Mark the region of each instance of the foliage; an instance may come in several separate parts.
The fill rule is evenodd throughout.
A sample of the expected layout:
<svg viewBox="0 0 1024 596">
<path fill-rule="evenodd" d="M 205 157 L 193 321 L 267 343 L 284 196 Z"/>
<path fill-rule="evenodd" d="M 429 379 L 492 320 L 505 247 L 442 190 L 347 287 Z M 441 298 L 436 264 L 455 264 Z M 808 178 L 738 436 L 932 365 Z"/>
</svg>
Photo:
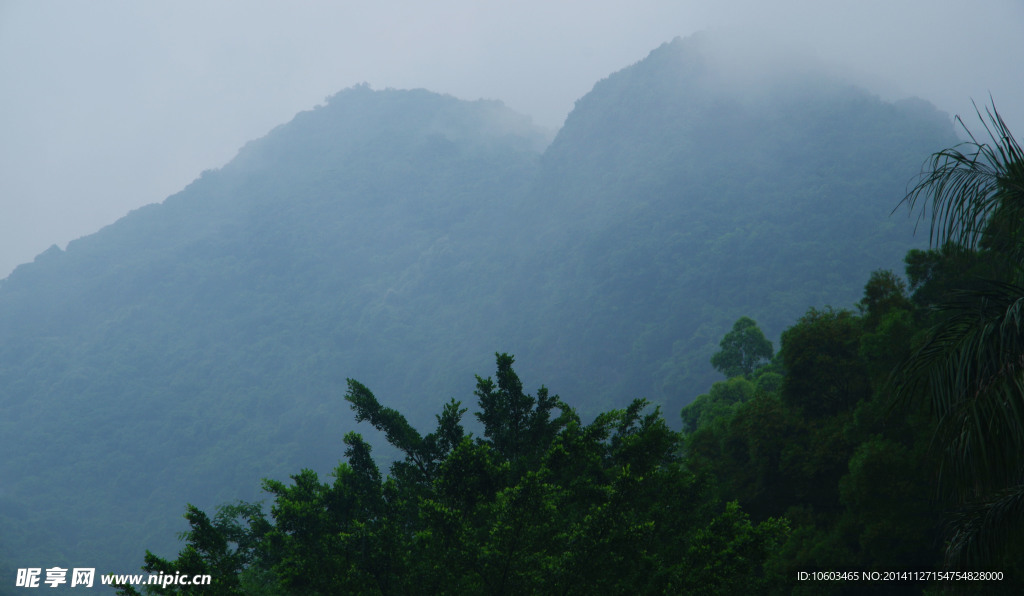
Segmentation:
<svg viewBox="0 0 1024 596">
<path fill-rule="evenodd" d="M 864 324 L 869 330 L 879 326 L 881 318 L 895 309 L 908 310 L 912 307 L 907 294 L 907 284 L 890 270 L 878 270 L 872 272 L 864 290 L 864 297 L 857 305 L 859 311 L 864 317 Z"/>
<path fill-rule="evenodd" d="M 869 387 L 867 374 L 859 355 L 861 323 L 850 311 L 820 310 L 812 308 L 800 321 L 782 334 L 781 360 L 786 373 L 780 394 L 787 405 L 798 409 L 810 417 L 832 415 L 851 408 L 858 401 L 868 395 Z"/>
<path fill-rule="evenodd" d="M 571 408 L 541 387 L 536 396 L 524 394 L 510 355 L 498 354 L 496 380 L 477 377 L 478 418 L 484 427 L 482 437 L 466 433 L 459 422 L 466 410 L 453 400 L 437 418 L 437 431 L 422 437 L 397 411 L 382 406 L 366 387 L 351 379 L 346 397 L 359 419 L 373 424 L 404 456 L 384 478 L 371 457 L 369 445 L 353 432 L 345 437 L 347 461 L 336 468 L 333 483 L 322 483 L 310 469 L 292 476 L 291 484 L 267 480 L 264 487 L 273 498 L 269 520 L 250 504 L 224 508 L 213 525 L 196 508 L 188 508 L 192 529 L 177 560 L 169 562 L 147 553 L 146 569 L 216 574 L 218 594 L 241 594 L 243 589 L 285 594 L 508 593 L 728 593 L 740 588 L 765 590 L 779 580 L 763 568 L 766 560 L 788 533 L 787 522 L 775 518 L 754 523 L 734 501 L 723 505 L 711 496 L 705 480 L 685 470 L 678 457 L 679 437 L 644 400 L 634 400 L 627 408 L 603 413 L 585 426 Z M 231 520 L 245 518 L 249 527 L 241 531 Z M 172 587 L 156 593 L 189 593 Z"/>
<path fill-rule="evenodd" d="M 192 577 L 199 575 L 210 575 L 212 580 L 210 585 L 178 587 L 158 586 L 146 586 L 147 593 L 161 595 L 170 594 L 222 596 L 234 596 L 244 594 L 239 574 L 254 563 L 256 559 L 257 537 L 267 531 L 268 525 L 259 505 L 240 503 L 222 506 L 212 521 L 203 511 L 191 505 L 187 506 L 185 517 L 188 521 L 191 529 L 182 536 L 188 542 L 175 561 L 167 561 L 147 551 L 143 568 L 148 573 L 173 577 L 177 574 Z M 137 596 L 138 592 L 129 585 L 118 586 L 118 593 L 127 596 Z"/>
<path fill-rule="evenodd" d="M 902 398 L 926 402 L 937 424 L 935 445 L 942 458 L 940 494 L 959 511 L 951 522 L 951 536 L 947 550 L 949 564 L 959 566 L 990 564 L 1021 553 L 1019 541 L 1008 539 L 1024 525 L 1018 501 L 1022 491 L 1021 476 L 1024 466 L 1024 360 L 1020 359 L 1024 349 L 1024 237 L 1021 233 L 1024 216 L 1024 153 L 994 107 L 985 109 L 988 122 L 978 113 L 991 142 L 982 144 L 966 129 L 971 141 L 934 154 L 918 184 L 907 195 L 904 202 L 924 219 L 930 210 L 930 236 L 934 245 L 984 265 L 983 276 L 964 284 L 955 279 L 945 299 L 938 300 L 926 340 L 901 366 L 898 376 Z"/>
<path fill-rule="evenodd" d="M 711 363 L 713 367 L 729 377 L 750 375 L 758 365 L 768 362 L 772 359 L 774 352 L 771 342 L 767 340 L 755 321 L 747 317 L 742 317 L 734 323 L 731 331 L 725 335 L 720 343 L 720 351 L 715 353 L 711 358 Z"/>
<path fill-rule="evenodd" d="M 933 154 L 918 183 L 903 200 L 911 210 L 920 209 L 919 220 L 927 219 L 930 207 L 930 241 L 935 247 L 950 243 L 969 249 L 988 247 L 1004 255 L 1008 260 L 1020 263 L 1024 248 L 1018 223 L 1024 219 L 1024 152 L 992 104 L 986 111 L 987 123 L 978 111 L 978 116 L 990 139 L 990 143 L 980 142 L 963 122 L 958 120 L 971 141 Z"/>
<path fill-rule="evenodd" d="M 732 399 L 723 384 L 683 411 L 688 467 L 714 475 L 723 498 L 736 498 L 753 517 L 785 515 L 794 529 L 768 566 L 785 574 L 808 569 L 913 569 L 949 567 L 1004 571 L 1005 579 L 997 585 L 962 587 L 966 593 L 1016 593 L 1024 583 L 1015 566 L 1024 545 L 1019 538 L 1024 511 L 1020 480 L 1024 435 L 1024 314 L 1024 272 L 1020 265 L 1024 249 L 1021 235 L 1021 151 L 993 107 L 990 114 L 992 145 L 968 142 L 969 152 L 956 148 L 934 154 L 931 167 L 904 200 L 912 206 L 931 201 L 933 250 L 911 250 L 906 257 L 908 283 L 884 269 L 870 274 L 858 312 L 813 309 L 783 333 L 779 357 L 784 376 L 776 392 L 767 387 Z M 792 593 L 847 593 L 841 586 L 796 585 Z M 902 588 L 916 594 L 927 586 L 920 583 Z"/>
<path fill-rule="evenodd" d="M 740 377 L 718 384 L 683 410 L 686 465 L 693 471 L 712 475 L 721 499 L 736 499 L 754 520 L 783 517 L 793 530 L 766 566 L 781 577 L 788 593 L 857 593 L 853 588 L 819 582 L 793 582 L 797 571 L 855 569 L 859 571 L 938 568 L 941 561 L 938 545 L 941 513 L 934 499 L 929 451 L 933 431 L 920 408 L 893 408 L 888 372 L 910 352 L 926 320 L 899 277 L 887 271 L 874 271 L 866 284 L 858 312 L 814 308 L 783 333 L 778 361 L 783 379 L 769 366 L 758 370 L 750 380 Z M 903 585 L 901 593 L 920 593 L 926 582 Z"/>
<path fill-rule="evenodd" d="M 754 395 L 755 389 L 754 383 L 742 377 L 734 377 L 724 381 L 719 381 L 712 385 L 709 393 L 700 395 L 690 404 L 681 411 L 684 432 L 696 430 L 716 419 L 723 418 L 739 404 L 749 399 Z"/>
</svg>

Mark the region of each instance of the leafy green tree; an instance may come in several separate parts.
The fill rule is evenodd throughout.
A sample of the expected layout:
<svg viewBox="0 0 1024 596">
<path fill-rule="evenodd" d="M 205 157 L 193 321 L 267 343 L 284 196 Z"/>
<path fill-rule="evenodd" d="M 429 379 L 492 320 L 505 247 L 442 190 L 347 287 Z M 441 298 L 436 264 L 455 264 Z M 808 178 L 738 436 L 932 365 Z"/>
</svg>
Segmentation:
<svg viewBox="0 0 1024 596">
<path fill-rule="evenodd" d="M 755 521 L 785 516 L 794 529 L 770 561 L 769 570 L 786 578 L 800 570 L 850 568 L 870 570 L 921 569 L 940 565 L 938 528 L 941 514 L 932 497 L 934 493 L 927 452 L 934 433 L 920 408 L 893 408 L 888 374 L 912 349 L 923 322 L 922 307 L 908 297 L 905 284 L 893 274 L 876 270 L 865 285 L 859 312 L 812 309 L 785 332 L 776 364 L 760 368 L 751 378 L 737 377 L 717 384 L 683 411 L 687 468 L 713 477 L 721 500 L 736 499 Z M 846 593 L 837 586 L 789 584 L 788 593 Z M 943 281 L 946 272 L 939 267 L 924 285 Z"/>
<path fill-rule="evenodd" d="M 966 249 L 989 248 L 1005 256 L 1008 264 L 1019 264 L 1024 253 L 1020 224 L 1024 216 L 1024 152 L 993 105 L 991 109 L 986 108 L 988 122 L 978 113 L 992 144 L 980 142 L 961 120 L 961 125 L 971 140 L 933 154 L 918 184 L 907 195 L 903 201 L 913 210 L 920 207 L 919 220 L 927 218 L 930 210 L 930 240 L 933 246 L 942 246 L 949 242 Z"/>
<path fill-rule="evenodd" d="M 767 340 L 755 321 L 745 316 L 737 320 L 734 324 L 731 331 L 724 336 L 720 343 L 720 351 L 714 354 L 711 359 L 712 366 L 730 378 L 736 376 L 751 374 L 759 365 L 771 360 L 774 352 L 771 342 Z"/>
<path fill-rule="evenodd" d="M 708 393 L 700 395 L 690 404 L 682 409 L 683 431 L 691 432 L 714 420 L 723 418 L 739 404 L 748 400 L 754 395 L 755 387 L 754 383 L 742 377 L 737 376 L 724 381 L 714 383 Z"/>
<path fill-rule="evenodd" d="M 356 433 L 345 435 L 346 461 L 335 469 L 333 482 L 324 483 L 309 469 L 292 476 L 290 483 L 268 480 L 263 487 L 274 497 L 267 520 L 258 508 L 239 510 L 250 521 L 247 530 L 234 523 L 207 523 L 201 511 L 190 509 L 195 528 L 177 561 L 146 560 L 151 569 L 214 572 L 224 576 L 218 594 L 370 594 L 455 593 L 463 594 L 728 593 L 740 586 L 765 590 L 780 580 L 766 571 L 766 563 L 789 531 L 784 519 L 751 520 L 736 504 L 717 501 L 707 478 L 689 471 L 680 459 L 680 437 L 645 400 L 635 400 L 626 408 L 602 413 L 585 426 L 573 410 L 542 387 L 535 397 L 524 392 L 509 355 L 498 354 L 496 380 L 477 377 L 478 416 L 484 433 L 478 438 L 464 432 L 460 419 L 466 411 L 453 399 L 437 417 L 437 431 L 423 436 L 397 411 L 383 406 L 365 386 L 350 380 L 347 397 L 358 419 L 377 427 L 404 456 L 385 477 L 371 458 L 369 445 Z M 160 594 L 189 593 L 172 586 Z"/>
<path fill-rule="evenodd" d="M 863 316 L 865 329 L 874 329 L 880 322 L 881 318 L 894 309 L 902 309 L 907 310 L 911 308 L 911 304 L 907 294 L 907 288 L 906 283 L 890 270 L 878 270 L 871 273 L 870 278 L 865 287 L 864 296 L 857 306 Z"/>
<path fill-rule="evenodd" d="M 935 416 L 943 457 L 940 480 L 944 495 L 958 508 L 947 552 L 950 564 L 962 566 L 997 563 L 1018 557 L 1022 551 L 1019 539 L 1024 522 L 1024 362 L 1024 272 L 1021 265 L 1024 254 L 1024 153 L 993 105 L 982 121 L 991 142 L 981 143 L 966 129 L 971 141 L 934 154 L 921 180 L 903 200 L 912 209 L 920 208 L 920 219 L 930 217 L 930 238 L 934 247 L 953 243 L 960 250 L 974 253 L 991 263 L 987 277 L 949 292 L 947 299 L 939 303 L 936 322 L 925 343 L 901 366 L 900 391 L 905 398 L 924 398 Z"/>
<path fill-rule="evenodd" d="M 183 595 L 238 596 L 245 594 L 240 579 L 240 573 L 253 564 L 257 557 L 258 539 L 269 527 L 259 505 L 240 502 L 236 504 L 221 506 L 212 521 L 203 511 L 191 505 L 187 505 L 185 517 L 189 522 L 190 530 L 184 534 L 186 545 L 175 561 L 168 561 L 147 551 L 143 570 L 152 574 L 161 573 L 166 576 L 173 576 L 179 573 L 186 576 L 211 575 L 211 584 L 198 586 L 146 586 L 147 593 L 161 595 L 179 594 Z M 129 585 L 118 586 L 118 594 L 125 596 L 138 596 L 138 592 Z"/>
<path fill-rule="evenodd" d="M 844 511 L 837 527 L 848 536 L 859 563 L 876 570 L 899 568 L 925 568 L 935 564 L 939 554 L 934 542 L 922 538 L 935 535 L 936 513 L 928 487 L 930 476 L 922 461 L 926 461 L 924 440 L 908 446 L 899 441 L 876 435 L 858 446 L 849 463 L 849 472 L 838 483 Z"/>
<path fill-rule="evenodd" d="M 821 310 L 812 308 L 797 323 L 782 333 L 780 355 L 786 375 L 781 388 L 781 395 L 787 405 L 798 408 L 810 417 L 819 417 L 850 409 L 859 400 L 868 396 L 870 391 L 867 372 L 858 352 L 862 332 L 861 321 L 849 311 L 828 308 Z"/>
<path fill-rule="evenodd" d="M 906 270 L 912 302 L 919 307 L 934 307 L 946 301 L 951 294 L 978 286 L 982 280 L 996 275 L 990 258 L 952 243 L 948 242 L 940 247 L 927 250 L 911 249 L 905 257 Z"/>
<path fill-rule="evenodd" d="M 497 354 L 497 385 L 490 379 L 478 378 L 476 394 L 481 411 L 475 415 L 484 426 L 484 435 L 503 458 L 515 464 L 524 459 L 524 465 L 535 464 L 544 449 L 572 416 L 567 412 L 568 408 L 555 396 L 549 396 L 546 388 L 541 386 L 536 398 L 523 393 L 522 383 L 512 369 L 513 358 L 506 354 Z M 552 421 L 551 413 L 554 408 L 562 409 L 563 415 Z"/>
</svg>

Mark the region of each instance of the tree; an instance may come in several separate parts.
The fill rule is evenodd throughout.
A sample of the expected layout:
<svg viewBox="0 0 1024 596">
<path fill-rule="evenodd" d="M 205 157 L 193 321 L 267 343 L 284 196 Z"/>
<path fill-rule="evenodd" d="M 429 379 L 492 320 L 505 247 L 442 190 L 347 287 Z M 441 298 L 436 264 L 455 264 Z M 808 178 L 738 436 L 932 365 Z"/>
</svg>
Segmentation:
<svg viewBox="0 0 1024 596">
<path fill-rule="evenodd" d="M 808 416 L 816 418 L 834 414 L 848 409 L 870 393 L 867 371 L 859 352 L 862 333 L 861 321 L 849 311 L 828 308 L 821 310 L 812 308 L 795 324 L 782 334 L 780 354 L 786 375 L 781 388 L 782 399 L 788 406 L 798 408 Z"/>
<path fill-rule="evenodd" d="M 773 355 L 773 348 L 771 342 L 766 339 L 754 320 L 744 316 L 737 320 L 734 324 L 731 331 L 724 336 L 720 343 L 720 351 L 714 354 L 711 359 L 712 366 L 730 378 L 736 376 L 751 374 L 760 364 L 770 361 Z"/>
<path fill-rule="evenodd" d="M 885 270 L 879 270 L 871 273 L 870 278 L 865 287 L 864 297 L 857 305 L 864 319 L 865 327 L 873 330 L 885 315 L 895 309 L 911 309 L 911 304 L 906 295 L 906 283 L 891 271 Z"/>
<path fill-rule="evenodd" d="M 186 545 L 175 561 L 167 561 L 147 551 L 143 570 L 151 574 L 162 574 L 169 577 L 179 574 L 191 577 L 208 574 L 213 582 L 209 585 L 191 586 L 146 586 L 146 593 L 161 595 L 165 594 L 225 596 L 240 596 L 249 592 L 243 589 L 239 574 L 253 563 L 256 557 L 257 539 L 269 528 L 259 505 L 240 502 L 233 505 L 220 506 L 213 520 L 193 505 L 187 505 L 185 517 L 192 528 L 184 534 Z M 138 596 L 139 592 L 129 585 L 117 586 L 119 595 L 127 596 Z"/>
<path fill-rule="evenodd" d="M 961 120 L 956 117 L 971 140 L 933 154 L 926 166 L 917 185 L 910 190 L 902 202 L 912 210 L 920 208 L 919 221 L 926 219 L 930 208 L 930 243 L 937 248 L 949 242 L 967 249 L 990 247 L 1005 255 L 1009 263 L 1020 263 L 1024 248 L 1021 238 L 1021 222 L 1024 217 L 1024 153 L 993 105 L 991 109 L 986 108 L 988 122 L 977 112 L 992 144 L 980 143 Z"/>
<path fill-rule="evenodd" d="M 713 384 L 709 393 L 700 395 L 681 411 L 684 432 L 692 432 L 716 419 L 722 418 L 735 409 L 736 405 L 747 401 L 755 394 L 755 384 L 745 378 L 737 376 L 724 381 L 720 381 Z"/>
<path fill-rule="evenodd" d="M 1011 537 L 1020 535 L 1024 522 L 1024 355 L 1024 276 L 1021 266 L 1024 248 L 1024 153 L 993 105 L 981 119 L 991 143 L 980 143 L 961 121 L 970 141 L 934 154 L 916 186 L 903 199 L 912 210 L 920 208 L 919 222 L 930 215 L 930 241 L 934 247 L 953 246 L 979 255 L 989 263 L 988 277 L 951 291 L 937 309 L 938 320 L 923 345 L 901 365 L 897 379 L 899 394 L 905 399 L 924 398 L 936 420 L 943 461 L 939 479 L 942 492 L 960 511 L 952 521 L 947 563 L 961 567 L 997 563 L 1015 548 L 1019 555 L 1022 546 Z"/>
<path fill-rule="evenodd" d="M 639 398 L 626 408 L 602 413 L 585 426 L 573 410 L 542 387 L 535 397 L 524 393 L 510 355 L 498 354 L 497 381 L 477 377 L 478 416 L 484 431 L 482 438 L 464 432 L 460 419 L 466 411 L 453 399 L 437 417 L 437 431 L 423 436 L 397 411 L 383 406 L 366 387 L 351 379 L 346 397 L 359 419 L 376 427 L 406 458 L 393 463 L 386 478 L 373 461 L 368 444 L 355 432 L 344 436 L 346 461 L 337 466 L 332 483 L 321 482 L 311 469 L 293 475 L 291 483 L 267 480 L 263 487 L 274 497 L 268 520 L 258 506 L 235 506 L 211 523 L 200 510 L 188 509 L 193 528 L 178 561 L 163 561 L 147 555 L 147 569 L 215 574 L 220 580 L 212 593 L 321 594 L 719 593 L 735 591 L 738 585 L 761 591 L 782 580 L 765 573 L 765 564 L 788 533 L 788 522 L 778 519 L 751 520 L 737 505 L 716 500 L 708 479 L 689 471 L 679 458 L 681 436 L 669 428 L 658 410 Z M 162 594 L 190 593 L 178 586 L 169 586 Z M 246 531 L 235 522 L 242 517 L 250 522 Z"/>
<path fill-rule="evenodd" d="M 568 407 L 555 396 L 549 396 L 546 388 L 542 386 L 535 398 L 524 393 L 522 383 L 512 369 L 513 357 L 507 354 L 496 354 L 497 364 L 497 385 L 490 379 L 478 378 L 476 394 L 481 411 L 475 415 L 484 425 L 484 435 L 503 457 L 517 465 L 522 458 L 528 463 L 535 462 L 545 447 L 572 416 Z M 551 411 L 556 408 L 561 409 L 563 415 L 551 421 Z"/>
</svg>

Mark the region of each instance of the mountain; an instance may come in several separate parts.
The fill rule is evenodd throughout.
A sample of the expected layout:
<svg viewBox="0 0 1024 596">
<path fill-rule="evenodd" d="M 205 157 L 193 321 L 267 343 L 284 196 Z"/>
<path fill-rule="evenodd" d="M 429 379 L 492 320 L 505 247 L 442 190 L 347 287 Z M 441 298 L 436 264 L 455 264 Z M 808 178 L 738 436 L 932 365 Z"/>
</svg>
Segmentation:
<svg viewBox="0 0 1024 596">
<path fill-rule="evenodd" d="M 299 467 L 334 468 L 344 432 L 355 424 L 340 399 L 348 375 L 374 381 L 396 376 L 398 387 L 413 386 L 412 374 L 426 382 L 447 368 L 414 357 L 411 348 L 429 355 L 441 325 L 456 321 L 448 333 L 466 334 L 457 321 L 474 286 L 456 280 L 489 277 L 500 262 L 473 258 L 513 240 L 490 224 L 535 175 L 540 150 L 550 139 L 496 102 L 465 102 L 423 91 L 375 91 L 358 86 L 245 147 L 224 169 L 208 172 L 162 204 L 143 207 L 96 234 L 50 250 L 15 271 L 0 287 L 0 393 L 4 486 L 0 495 L 4 556 L 27 566 L 89 561 L 131 570 L 146 547 L 167 547 L 168 523 L 179 519 L 185 501 L 207 504 L 256 495 L 261 476 L 284 476 Z M 485 363 L 493 349 L 490 341 L 472 348 Z M 435 318 L 408 308 L 412 300 Z"/>
<path fill-rule="evenodd" d="M 851 305 L 873 268 L 897 267 L 905 250 L 919 245 L 908 222 L 888 216 L 926 156 L 953 140 L 950 120 L 920 99 L 893 104 L 817 73 L 792 72 L 745 81 L 720 70 L 701 37 L 668 42 L 640 62 L 602 80 L 577 105 L 554 139 L 498 102 L 467 102 L 425 91 L 348 89 L 241 149 L 234 160 L 157 205 L 143 207 L 97 233 L 42 254 L 0 283 L 0 478 L 0 559 L 17 566 L 86 565 L 121 573 L 135 569 L 146 547 L 171 555 L 185 502 L 207 508 L 240 498 L 257 500 L 260 477 L 283 478 L 303 467 L 329 471 L 341 456 L 343 434 L 357 426 L 342 399 L 346 378 L 357 379 L 424 427 L 449 397 L 472 401 L 473 374 L 489 371 L 496 351 L 515 353 L 522 378 L 540 380 L 586 415 L 643 396 L 664 404 L 670 417 L 717 378 L 707 362 L 718 341 L 741 315 L 753 316 L 773 338 L 811 305 Z"/>
<path fill-rule="evenodd" d="M 539 378 L 586 379 L 560 391 L 602 399 L 606 408 L 624 395 L 642 395 L 667 405 L 671 415 L 721 377 L 710 369 L 709 358 L 732 323 L 742 316 L 753 316 L 773 339 L 811 306 L 849 307 L 860 298 L 870 271 L 884 267 L 899 271 L 907 248 L 921 245 L 906 217 L 890 216 L 927 155 L 956 141 L 948 117 L 920 99 L 890 103 L 821 72 L 775 64 L 772 73 L 742 69 L 715 54 L 715 39 L 692 37 L 663 45 L 641 61 L 601 81 L 575 107 L 542 160 L 540 180 L 533 195 L 548 251 L 524 268 L 545 271 L 546 283 L 530 310 L 565 332 L 557 348 L 534 360 L 558 359 L 558 365 L 536 371 Z"/>
</svg>

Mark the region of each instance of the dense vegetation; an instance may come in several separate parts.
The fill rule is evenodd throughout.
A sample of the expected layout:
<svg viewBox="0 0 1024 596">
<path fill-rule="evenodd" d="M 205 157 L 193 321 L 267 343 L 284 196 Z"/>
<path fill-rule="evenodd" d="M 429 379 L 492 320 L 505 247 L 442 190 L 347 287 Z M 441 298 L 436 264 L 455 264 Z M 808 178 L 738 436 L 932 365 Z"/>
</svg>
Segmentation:
<svg viewBox="0 0 1024 596">
<path fill-rule="evenodd" d="M 989 143 L 975 141 L 935 154 L 920 184 L 906 198 L 930 219 L 935 249 L 910 251 L 905 259 L 908 284 L 888 271 L 874 272 L 856 312 L 812 309 L 782 335 L 781 350 L 772 363 L 721 382 L 682 411 L 686 429 L 686 461 L 691 471 L 712 473 L 724 498 L 737 499 L 754 520 L 783 517 L 794 531 L 775 559 L 792 578 L 797 570 L 892 570 L 999 571 L 1005 574 L 1001 582 L 944 584 L 956 593 L 1021 593 L 1024 583 L 1018 562 L 1022 553 L 1020 457 L 1024 427 L 1024 380 L 1020 355 L 1024 344 L 1021 223 L 1024 219 L 1024 153 L 992 109 Z M 741 341 L 724 339 L 717 360 L 731 363 L 760 343 L 748 333 Z M 806 593 L 860 593 L 855 582 L 793 586 Z M 941 592 L 944 581 L 887 586 L 893 593 Z"/>
<path fill-rule="evenodd" d="M 786 523 L 772 519 L 754 525 L 735 503 L 718 504 L 707 480 L 685 470 L 678 457 L 679 435 L 668 428 L 658 411 L 647 412 L 644 400 L 601 415 L 589 424 L 542 386 L 535 397 L 525 393 L 508 355 L 498 355 L 496 380 L 478 378 L 476 393 L 484 436 L 474 437 L 463 430 L 461 404 L 453 399 L 437 417 L 437 430 L 423 437 L 396 411 L 382 406 L 365 386 L 350 380 L 347 398 L 360 419 L 371 423 L 405 454 L 383 478 L 360 434 L 345 436 L 347 462 L 336 468 L 331 483 L 322 483 L 310 469 L 293 476 L 290 484 L 267 480 L 264 487 L 274 498 L 269 521 L 258 506 L 242 503 L 222 508 L 213 520 L 190 506 L 188 545 L 175 562 L 148 555 L 145 568 L 153 573 L 212 574 L 216 585 L 197 594 L 464 594 L 723 593 L 768 586 L 763 564 L 787 533 Z"/>
<path fill-rule="evenodd" d="M 187 544 L 175 561 L 147 553 L 145 569 L 152 573 L 214 576 L 215 584 L 200 594 L 582 593 L 789 594 L 931 593 L 1020 594 L 1019 484 L 987 486 L 977 481 L 979 473 L 1005 480 L 987 469 L 1018 465 L 1016 455 L 993 450 L 1015 439 L 1000 432 L 964 439 L 973 428 L 1021 430 L 1024 418 L 985 405 L 991 399 L 1018 413 L 1024 399 L 1019 372 L 993 363 L 987 351 L 977 361 L 989 370 L 962 399 L 975 420 L 950 422 L 948 408 L 914 398 L 919 384 L 944 379 L 945 358 L 959 359 L 961 347 L 947 338 L 965 333 L 958 323 L 966 300 L 989 301 L 988 285 L 999 282 L 1020 304 L 1024 291 L 1004 276 L 1019 276 L 1019 261 L 1006 261 L 1021 245 L 996 242 L 1021 220 L 1001 206 L 986 227 L 981 248 L 949 244 L 934 251 L 911 250 L 906 259 L 909 284 L 888 270 L 872 272 L 856 311 L 812 308 L 783 334 L 778 355 L 752 318 L 740 317 L 710 361 L 728 377 L 682 410 L 684 432 L 676 433 L 642 399 L 584 425 L 576 412 L 542 386 L 535 397 L 525 394 L 509 355 L 497 355 L 497 381 L 476 377 L 481 437 L 464 432 L 462 403 L 452 400 L 436 418 L 436 431 L 424 436 L 358 382 L 350 380 L 346 398 L 360 421 L 369 422 L 405 455 L 384 477 L 360 434 L 347 434 L 345 457 L 327 484 L 309 469 L 292 476 L 291 484 L 266 480 L 270 509 L 244 502 L 221 507 L 214 518 L 189 505 Z M 958 571 L 1001 571 L 1001 581 L 969 581 L 941 576 L 870 580 L 865 573 L 948 573 Z M 939 473 L 944 458 L 963 459 L 964 440 L 989 448 L 943 481 Z M 834 581 L 797 580 L 799 571 L 859 574 Z M 1022 325 L 1014 321 L 999 334 L 1019 341 Z M 153 593 L 186 595 L 190 591 L 173 587 Z M 943 394 L 931 386 L 924 393 L 934 403 Z M 1019 366 L 1019 351 L 1011 354 L 1008 367 Z"/>
<path fill-rule="evenodd" d="M 1024 437 L 1024 391 L 1020 355 L 1024 341 L 1021 224 L 1024 205 L 1024 153 L 994 112 L 992 145 L 972 142 L 970 155 L 953 148 L 940 153 L 907 202 L 930 201 L 938 250 L 911 250 L 906 257 L 908 283 L 887 269 L 872 272 L 856 311 L 812 308 L 783 334 L 778 355 L 752 318 L 740 317 L 710 360 L 727 377 L 682 410 L 683 433 L 671 431 L 657 409 L 645 414 L 645 400 L 602 414 L 585 426 L 575 411 L 542 386 L 535 397 L 525 393 L 508 354 L 497 355 L 497 380 L 476 378 L 481 438 L 465 432 L 461 402 L 446 404 L 433 433 L 423 436 L 397 411 L 382 405 L 366 387 L 350 379 L 347 398 L 359 421 L 369 422 L 405 455 L 383 477 L 361 435 L 347 434 L 345 458 L 326 485 L 310 469 L 293 476 L 290 484 L 267 479 L 263 488 L 274 498 L 268 515 L 260 505 L 242 502 L 221 508 L 213 519 L 189 505 L 187 545 L 175 561 L 147 553 L 145 569 L 154 574 L 212 575 L 216 583 L 201 594 L 582 593 L 790 594 L 937 593 L 1018 594 L 1024 587 L 1021 571 L 1020 444 Z M 999 581 L 970 581 L 941 574 L 999 570 Z M 799 580 L 798 572 L 833 572 L 832 581 Z M 870 580 L 868 572 L 938 574 Z M 153 593 L 194 593 L 172 586 Z"/>
<path fill-rule="evenodd" d="M 675 413 L 719 378 L 709 362 L 720 340 L 743 315 L 757 321 L 772 340 L 810 306 L 851 304 L 873 269 L 895 267 L 908 248 L 923 245 L 889 211 L 924 156 L 954 140 L 948 120 L 922 101 L 888 104 L 865 92 L 810 74 L 750 83 L 717 73 L 698 38 L 667 43 L 640 62 L 598 83 L 578 104 L 554 140 L 496 102 L 465 102 L 423 91 L 348 89 L 242 149 L 236 159 L 158 205 L 146 206 L 96 234 L 43 254 L 0 283 L 0 442 L 7 457 L 0 459 L 0 557 L 20 567 L 74 559 L 119 571 L 134 567 L 137 554 L 147 547 L 166 557 L 176 549 L 173 522 L 185 501 L 209 510 L 220 502 L 258 499 L 259 477 L 282 478 L 305 466 L 323 476 L 337 464 L 335 444 L 357 424 L 337 403 L 349 377 L 365 382 L 421 429 L 498 349 L 516 353 L 523 377 L 541 379 L 571 399 L 582 429 L 603 412 L 627 411 L 637 396 L 663 406 L 670 428 L 681 423 Z M 725 514 L 723 493 L 699 475 L 678 482 L 697 482 L 709 513 L 686 522 L 693 533 Z M 374 435 L 366 436 L 383 465 L 405 459 L 406 453 Z M 741 501 L 743 510 L 764 523 L 773 515 Z M 749 382 L 768 391 L 782 380 L 762 375 Z M 861 398 L 836 395 L 838 409 Z M 745 375 L 758 358 L 737 364 Z M 678 462 L 665 460 L 662 470 L 679 470 Z M 673 549 L 694 544 L 687 533 Z"/>
</svg>

